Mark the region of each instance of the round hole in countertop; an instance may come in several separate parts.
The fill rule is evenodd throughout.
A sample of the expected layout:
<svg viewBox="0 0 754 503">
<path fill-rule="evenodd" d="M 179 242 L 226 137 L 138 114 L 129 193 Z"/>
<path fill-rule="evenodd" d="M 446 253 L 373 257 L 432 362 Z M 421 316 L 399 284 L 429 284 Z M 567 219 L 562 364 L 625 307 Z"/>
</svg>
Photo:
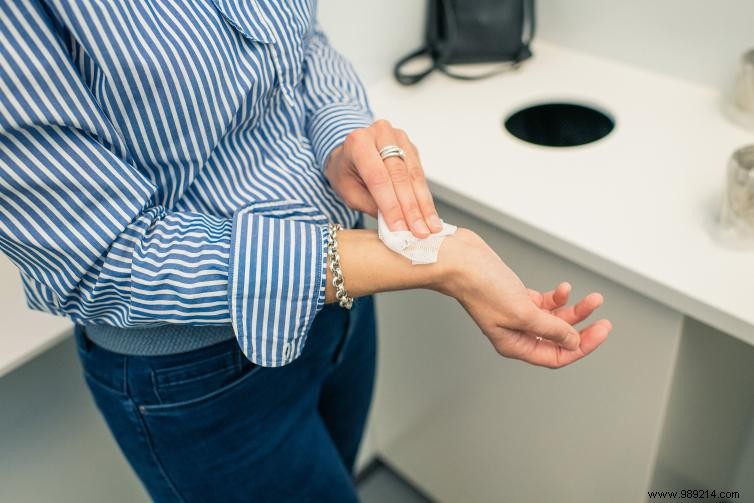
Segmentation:
<svg viewBox="0 0 754 503">
<path fill-rule="evenodd" d="M 605 137 L 615 128 L 615 121 L 605 113 L 589 106 L 575 103 L 553 102 L 532 105 L 514 112 L 505 119 L 504 126 L 512 135 L 524 141 L 538 145 L 556 147 L 572 147 L 592 143 Z"/>
</svg>

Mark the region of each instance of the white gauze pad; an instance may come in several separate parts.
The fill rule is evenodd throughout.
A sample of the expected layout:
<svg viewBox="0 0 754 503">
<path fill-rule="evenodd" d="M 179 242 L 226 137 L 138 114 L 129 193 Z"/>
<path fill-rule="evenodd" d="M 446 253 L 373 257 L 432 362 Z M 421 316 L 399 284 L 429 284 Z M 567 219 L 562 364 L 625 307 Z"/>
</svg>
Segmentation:
<svg viewBox="0 0 754 503">
<path fill-rule="evenodd" d="M 378 211 L 378 233 L 379 237 L 386 246 L 392 250 L 410 259 L 413 265 L 436 263 L 440 246 L 445 237 L 453 234 L 458 230 L 456 226 L 442 222 L 443 226 L 442 230 L 423 239 L 418 238 L 413 235 L 411 231 L 390 231 L 381 213 Z"/>
</svg>

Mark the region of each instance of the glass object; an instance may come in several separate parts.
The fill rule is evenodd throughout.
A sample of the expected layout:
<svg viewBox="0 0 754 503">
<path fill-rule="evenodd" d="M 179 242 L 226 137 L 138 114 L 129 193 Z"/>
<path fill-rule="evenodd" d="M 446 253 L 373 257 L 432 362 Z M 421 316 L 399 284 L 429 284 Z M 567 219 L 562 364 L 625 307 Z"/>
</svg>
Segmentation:
<svg viewBox="0 0 754 503">
<path fill-rule="evenodd" d="M 727 175 L 720 220 L 723 227 L 733 232 L 739 237 L 750 239 L 754 238 L 754 145 L 749 145 L 736 150 L 733 154 L 728 164 Z"/>
<path fill-rule="evenodd" d="M 749 129 L 754 130 L 754 49 L 752 49 L 742 55 L 740 62 L 732 97 L 727 105 L 728 114 L 733 121 Z"/>
<path fill-rule="evenodd" d="M 735 92 L 735 104 L 741 111 L 754 114 L 754 48 L 745 53 L 742 57 Z"/>
</svg>

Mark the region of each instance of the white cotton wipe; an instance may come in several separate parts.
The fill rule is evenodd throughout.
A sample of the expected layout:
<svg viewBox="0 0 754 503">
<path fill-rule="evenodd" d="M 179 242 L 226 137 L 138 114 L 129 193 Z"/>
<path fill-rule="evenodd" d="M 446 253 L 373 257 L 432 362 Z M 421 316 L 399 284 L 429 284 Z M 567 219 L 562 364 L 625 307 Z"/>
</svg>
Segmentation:
<svg viewBox="0 0 754 503">
<path fill-rule="evenodd" d="M 443 226 L 442 230 L 423 239 L 418 238 L 410 231 L 390 231 L 381 213 L 378 211 L 378 233 L 379 237 L 386 246 L 392 250 L 410 259 L 413 265 L 436 263 L 440 246 L 445 237 L 453 234 L 458 230 L 456 226 L 442 222 Z"/>
</svg>

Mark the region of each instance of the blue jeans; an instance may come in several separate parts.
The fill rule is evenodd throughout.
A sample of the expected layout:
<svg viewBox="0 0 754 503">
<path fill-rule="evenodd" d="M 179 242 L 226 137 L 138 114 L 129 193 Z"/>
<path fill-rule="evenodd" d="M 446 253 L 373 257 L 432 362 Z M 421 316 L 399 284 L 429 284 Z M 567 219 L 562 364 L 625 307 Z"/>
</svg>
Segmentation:
<svg viewBox="0 0 754 503">
<path fill-rule="evenodd" d="M 94 345 L 79 326 L 76 335 L 85 377 L 97 404 L 125 456 L 156 502 L 356 502 L 352 471 L 371 400 L 375 368 L 375 317 L 372 297 L 359 298 L 350 312 L 330 304 L 316 316 L 302 355 L 291 364 L 278 368 L 259 368 L 245 359 L 234 339 L 194 351 L 168 356 L 128 356 L 114 353 Z"/>
</svg>

